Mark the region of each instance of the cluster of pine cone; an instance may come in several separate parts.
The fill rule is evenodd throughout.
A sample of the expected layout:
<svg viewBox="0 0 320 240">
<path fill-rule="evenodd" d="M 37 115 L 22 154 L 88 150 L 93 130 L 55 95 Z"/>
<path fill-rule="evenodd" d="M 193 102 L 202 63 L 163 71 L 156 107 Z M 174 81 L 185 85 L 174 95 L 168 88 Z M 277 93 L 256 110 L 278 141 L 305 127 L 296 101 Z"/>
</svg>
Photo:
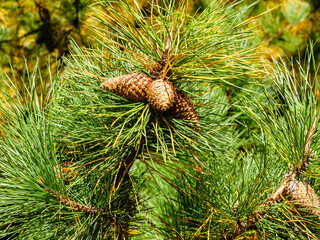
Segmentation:
<svg viewBox="0 0 320 240">
<path fill-rule="evenodd" d="M 106 79 L 100 86 L 100 87 L 126 99 L 137 102 L 147 101 L 153 109 L 161 113 L 166 112 L 173 118 L 192 121 L 198 129 L 200 125 L 198 115 L 191 101 L 185 93 L 168 81 L 163 79 L 157 79 L 155 80 L 145 74 L 133 73 L 124 75 Z"/>
</svg>

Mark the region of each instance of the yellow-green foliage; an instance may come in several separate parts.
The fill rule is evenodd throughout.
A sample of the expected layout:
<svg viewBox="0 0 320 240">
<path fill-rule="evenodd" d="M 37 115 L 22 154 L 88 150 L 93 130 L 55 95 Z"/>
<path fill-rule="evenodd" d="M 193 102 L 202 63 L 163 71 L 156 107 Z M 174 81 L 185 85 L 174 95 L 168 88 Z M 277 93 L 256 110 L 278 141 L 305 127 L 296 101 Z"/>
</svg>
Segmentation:
<svg viewBox="0 0 320 240">
<path fill-rule="evenodd" d="M 45 67 L 49 55 L 55 59 L 68 54 L 68 46 L 71 38 L 75 40 L 79 46 L 86 46 L 90 37 L 90 32 L 85 26 L 93 21 L 90 17 L 90 5 L 94 4 L 95 0 L 62 0 L 58 1 L 44 0 L 4 0 L 0 2 L 0 65 L 5 72 L 10 72 L 9 63 L 13 64 L 14 73 L 18 80 L 22 73 L 25 63 L 25 58 L 30 59 L 40 58 L 40 64 Z M 259 1 L 253 5 L 251 15 L 242 16 L 250 21 L 254 20 L 249 26 L 254 26 L 260 30 L 261 34 L 258 38 L 263 44 L 257 51 L 266 53 L 260 56 L 264 59 L 277 58 L 286 55 L 290 57 L 297 56 L 299 51 L 303 52 L 309 40 L 316 40 L 320 35 L 320 19 L 319 4 L 317 0 L 266 0 Z M 186 6 L 189 12 L 196 14 L 202 11 L 211 0 L 189 0 Z M 256 2 L 252 0 L 245 0 L 243 1 L 222 1 L 222 4 L 232 5 L 237 3 L 239 8 Z M 150 8 L 147 0 L 139 0 L 144 9 Z M 128 0 L 129 3 L 134 4 L 134 0 Z"/>
</svg>

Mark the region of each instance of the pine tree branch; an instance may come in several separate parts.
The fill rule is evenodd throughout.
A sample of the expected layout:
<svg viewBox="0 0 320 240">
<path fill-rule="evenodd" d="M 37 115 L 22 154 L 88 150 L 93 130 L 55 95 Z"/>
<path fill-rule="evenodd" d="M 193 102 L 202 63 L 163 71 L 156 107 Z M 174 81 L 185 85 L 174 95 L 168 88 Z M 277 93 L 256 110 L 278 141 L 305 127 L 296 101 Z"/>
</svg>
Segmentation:
<svg viewBox="0 0 320 240">
<path fill-rule="evenodd" d="M 122 163 L 119 170 L 118 171 L 115 180 L 115 190 L 116 192 L 118 188 L 119 189 L 122 182 L 128 182 L 129 180 L 129 176 L 128 176 L 130 169 L 132 166 L 135 160 L 135 158 L 138 152 L 136 149 L 133 149 L 132 151 L 126 159 L 122 161 Z"/>
<path fill-rule="evenodd" d="M 276 190 L 262 205 L 263 206 L 269 205 L 270 203 L 275 202 L 279 200 L 281 200 L 282 196 L 287 194 L 288 189 L 286 188 L 289 186 L 290 182 L 295 181 L 300 174 L 306 171 L 306 169 L 314 155 L 311 148 L 311 144 L 313 139 L 315 135 L 316 128 L 316 124 L 317 120 L 315 115 L 313 119 L 313 122 L 308 132 L 306 137 L 307 141 L 305 146 L 304 155 L 305 157 L 300 160 L 300 164 L 299 166 L 295 165 L 293 166 L 293 170 L 288 174 L 283 175 L 282 179 L 282 183 Z"/>
<path fill-rule="evenodd" d="M 290 174 L 285 174 L 282 178 L 282 182 L 283 182 L 271 196 L 264 202 L 263 206 L 267 205 L 271 203 L 279 200 L 283 197 L 280 196 L 286 195 L 288 194 L 288 190 L 287 188 L 290 184 L 290 182 L 295 181 L 300 174 L 306 171 L 306 169 L 314 155 L 311 148 L 311 144 L 316 130 L 316 124 L 317 120 L 315 115 L 313 121 L 313 122 L 308 132 L 306 137 L 307 141 L 305 146 L 304 155 L 305 157 L 300 160 L 300 162 L 299 166 L 295 165 L 294 165 L 293 169 Z"/>
<path fill-rule="evenodd" d="M 127 193 L 126 189 L 129 185 L 131 180 L 130 181 L 130 177 L 129 173 L 132 166 L 136 158 L 136 157 L 140 152 L 143 141 L 141 141 L 141 142 L 138 149 L 133 149 L 126 159 L 125 159 L 120 163 L 121 165 L 116 175 L 115 179 L 114 192 L 124 190 L 125 193 Z M 126 197 L 129 203 L 126 206 L 125 210 L 126 214 L 122 220 L 122 223 L 118 222 L 117 218 L 115 219 L 116 233 L 118 237 L 119 240 L 128 240 L 129 238 L 129 224 L 131 217 L 131 213 L 135 211 L 136 207 L 136 205 L 135 204 L 130 202 L 129 199 L 129 195 L 125 195 L 125 199 Z"/>
<path fill-rule="evenodd" d="M 265 207 L 270 205 L 274 203 L 283 201 L 285 196 L 299 195 L 292 199 L 296 200 L 299 204 L 308 209 L 311 213 L 320 214 L 320 210 L 316 209 L 320 207 L 320 202 L 312 187 L 305 183 L 298 181 L 297 178 L 301 173 L 305 172 L 311 160 L 314 156 L 311 147 L 312 140 L 314 139 L 316 128 L 317 119 L 315 114 L 313 122 L 310 128 L 306 134 L 306 139 L 307 141 L 305 146 L 304 155 L 305 157 L 300 160 L 300 166 L 295 165 L 292 171 L 288 174 L 283 175 L 282 180 L 280 185 L 259 207 Z M 236 236 L 238 236 L 247 231 L 252 229 L 256 229 L 256 225 L 257 221 L 265 215 L 265 210 L 257 210 L 250 215 L 243 221 L 238 220 L 238 226 L 235 231 L 227 235 L 226 239 L 232 239 Z M 237 211 L 237 206 L 234 206 L 235 212 Z M 299 194 L 298 191 L 305 191 L 301 194 Z"/>
</svg>

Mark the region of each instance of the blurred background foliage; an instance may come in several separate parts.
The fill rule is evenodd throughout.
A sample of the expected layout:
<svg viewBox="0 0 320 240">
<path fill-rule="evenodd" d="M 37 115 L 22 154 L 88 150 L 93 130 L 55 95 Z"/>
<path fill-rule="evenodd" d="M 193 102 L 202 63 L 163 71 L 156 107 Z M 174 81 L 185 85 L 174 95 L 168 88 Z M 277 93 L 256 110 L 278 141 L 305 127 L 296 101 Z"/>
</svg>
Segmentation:
<svg viewBox="0 0 320 240">
<path fill-rule="evenodd" d="M 68 52 L 68 45 L 71 38 L 75 39 L 79 44 L 84 45 L 87 37 L 83 22 L 89 21 L 85 14 L 92 0 L 70 0 L 54 1 L 46 0 L 42 1 L 28 0 L 5 0 L 0 2 L 0 64 L 5 72 L 10 72 L 10 63 L 12 63 L 16 76 L 19 76 L 23 73 L 25 58 L 29 60 L 39 58 L 43 68 L 46 68 L 48 54 L 51 55 L 52 59 L 59 58 Z"/>
<path fill-rule="evenodd" d="M 1 0 L 0 5 L 0 66 L 5 73 L 10 75 L 14 74 L 18 81 L 24 73 L 26 58 L 31 66 L 32 60 L 39 59 L 40 67 L 46 70 L 49 54 L 51 61 L 51 65 L 54 69 L 56 60 L 68 54 L 68 46 L 72 38 L 79 46 L 87 46 L 90 41 L 90 31 L 88 27 L 94 21 L 90 16 L 90 5 L 94 4 L 95 0 L 61 0 L 57 1 L 45 0 Z M 249 20 L 248 28 L 258 29 L 257 40 L 261 45 L 256 51 L 261 53 L 261 60 L 279 59 L 279 57 L 286 56 L 294 59 L 304 52 L 309 41 L 316 42 L 320 35 L 320 1 L 316 0 L 245 0 L 241 1 L 221 1 L 228 5 L 236 4 L 238 8 L 243 8 L 248 5 L 252 4 L 251 12 L 244 14 L 243 18 Z M 189 0 L 187 8 L 192 13 L 197 14 L 203 10 L 211 0 Z M 138 0 L 146 10 L 149 6 L 147 0 Z M 320 55 L 316 44 L 315 54 L 318 62 Z M 130 4 L 134 4 L 134 0 L 129 0 Z"/>
</svg>

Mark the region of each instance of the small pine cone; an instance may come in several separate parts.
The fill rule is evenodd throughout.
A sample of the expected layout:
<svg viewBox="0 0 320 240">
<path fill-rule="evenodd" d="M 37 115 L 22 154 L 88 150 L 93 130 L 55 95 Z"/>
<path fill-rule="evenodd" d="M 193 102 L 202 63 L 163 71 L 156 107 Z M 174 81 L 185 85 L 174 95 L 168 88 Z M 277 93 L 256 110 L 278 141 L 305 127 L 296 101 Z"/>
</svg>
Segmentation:
<svg viewBox="0 0 320 240">
<path fill-rule="evenodd" d="M 165 80 L 160 79 L 152 82 L 148 87 L 148 94 L 147 99 L 149 103 L 155 110 L 163 112 L 168 110 L 172 107 L 176 100 L 176 92 L 174 86 L 169 82 Z"/>
<path fill-rule="evenodd" d="M 292 200 L 296 200 L 296 203 L 300 205 L 302 207 L 306 208 L 306 210 L 314 214 L 319 215 L 320 215 L 320 203 L 318 195 L 316 194 L 314 190 L 310 185 L 305 182 L 294 180 L 290 182 L 288 187 Z"/>
<path fill-rule="evenodd" d="M 153 81 L 149 76 L 143 74 L 135 73 L 132 73 L 124 75 L 113 78 L 110 78 L 101 83 L 100 88 L 103 89 L 107 90 L 111 92 L 128 100 L 130 100 L 135 102 L 146 101 L 147 99 L 147 88 L 149 84 Z"/>
<path fill-rule="evenodd" d="M 197 129 L 198 128 L 200 127 L 199 117 L 194 107 L 192 102 L 189 98 L 183 91 L 178 88 L 174 88 L 176 89 L 177 99 L 173 106 L 168 112 L 173 118 L 185 120 L 189 120 L 195 123 Z"/>
</svg>

